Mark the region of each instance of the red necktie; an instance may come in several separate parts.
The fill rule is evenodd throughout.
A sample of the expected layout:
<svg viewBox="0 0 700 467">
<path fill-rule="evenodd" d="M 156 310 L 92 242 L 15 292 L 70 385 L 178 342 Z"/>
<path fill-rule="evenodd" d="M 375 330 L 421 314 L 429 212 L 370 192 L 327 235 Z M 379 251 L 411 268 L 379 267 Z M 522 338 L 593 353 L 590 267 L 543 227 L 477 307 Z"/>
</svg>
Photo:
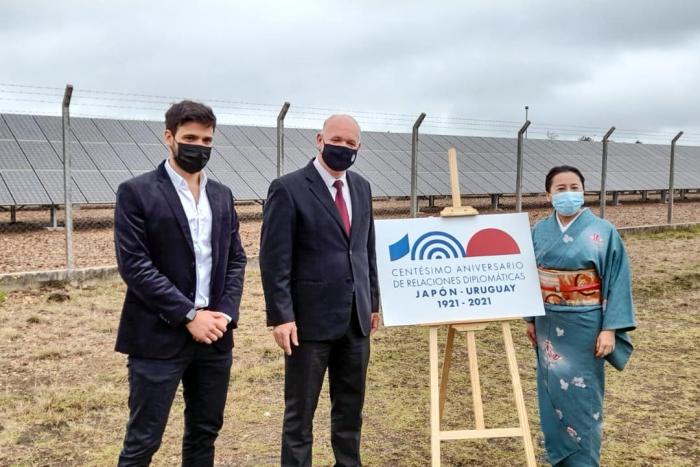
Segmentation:
<svg viewBox="0 0 700 467">
<path fill-rule="evenodd" d="M 350 221 L 347 206 L 344 199 L 342 191 L 343 182 L 340 180 L 336 180 L 333 185 L 336 189 L 335 203 L 338 210 L 344 226 L 346 234 L 347 234 L 349 238 L 350 233 Z"/>
</svg>

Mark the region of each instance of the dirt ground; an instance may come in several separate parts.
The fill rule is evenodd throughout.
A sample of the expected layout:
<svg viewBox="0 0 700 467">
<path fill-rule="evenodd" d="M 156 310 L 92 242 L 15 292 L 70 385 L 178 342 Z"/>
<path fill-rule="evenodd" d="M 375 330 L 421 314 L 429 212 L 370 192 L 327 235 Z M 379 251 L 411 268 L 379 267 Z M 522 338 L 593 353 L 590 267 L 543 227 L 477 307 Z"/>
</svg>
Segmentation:
<svg viewBox="0 0 700 467">
<path fill-rule="evenodd" d="M 9 212 L 0 213 L 0 273 L 58 269 L 65 268 L 65 234 L 63 230 L 48 231 L 49 211 L 18 211 L 16 224 L 10 224 Z M 107 266 L 115 264 L 112 223 L 113 210 L 108 208 L 102 209 L 84 208 L 75 210 L 74 221 L 75 228 L 73 245 L 76 267 Z M 660 203 L 658 197 L 642 203 L 638 195 L 620 196 L 621 204 L 617 206 L 607 206 L 606 217 L 617 226 L 622 227 L 667 223 L 667 205 Z M 257 204 L 244 204 L 236 207 L 242 220 L 240 230 L 243 244 L 249 257 L 258 254 L 260 230 L 261 206 Z M 677 200 L 674 204 L 674 223 L 700 222 L 700 194 L 692 193 L 685 201 Z M 376 218 L 392 218 L 409 217 L 409 205 L 406 199 L 375 201 Z M 482 213 L 514 212 L 514 197 L 503 197 L 499 210 L 492 210 L 489 198 L 465 198 L 463 203 L 475 205 Z M 523 201 L 523 209 L 528 212 L 533 223 L 549 214 L 551 210 L 543 197 L 526 197 Z M 448 198 L 436 199 L 436 208 L 429 208 L 426 200 L 421 201 L 421 215 L 439 215 L 440 208 L 450 202 Z M 597 197 L 587 197 L 587 203 L 595 213 L 599 213 Z M 63 212 L 58 213 L 59 226 L 63 221 Z"/>
<path fill-rule="evenodd" d="M 16 291 L 0 297 L 0 465 L 23 466 L 115 465 L 128 415 L 125 357 L 112 351 L 125 287 L 116 280 L 66 288 Z M 700 229 L 649 235 L 627 235 L 625 240 L 633 267 L 638 329 L 632 334 L 637 349 L 624 373 L 608 368 L 603 466 L 700 466 L 699 430 L 700 332 Z M 373 337 L 363 435 L 363 453 L 366 466 L 426 466 L 430 457 L 427 329 L 418 327 L 383 328 Z M 258 272 L 251 270 L 247 275 L 240 325 L 235 337 L 234 366 L 225 424 L 217 444 L 217 466 L 277 466 L 283 405 L 283 357 L 264 325 L 264 308 Z M 517 420 L 499 331 L 494 325 L 477 336 L 487 427 L 512 426 Z M 443 442 L 443 466 L 524 466 L 521 443 L 515 440 Z M 445 429 L 464 429 L 473 427 L 464 336 L 457 339 L 446 410 Z M 524 336 L 522 323 L 513 323 L 519 366 L 538 458 L 543 461 L 536 406 L 533 353 Z M 182 423 L 182 396 L 177 396 L 162 446 L 154 460 L 156 466 L 178 465 Z M 329 405 L 327 396 L 321 398 L 315 426 L 314 465 L 332 465 L 329 437 Z M 59 304 L 57 292 L 65 292 L 69 298 Z"/>
</svg>

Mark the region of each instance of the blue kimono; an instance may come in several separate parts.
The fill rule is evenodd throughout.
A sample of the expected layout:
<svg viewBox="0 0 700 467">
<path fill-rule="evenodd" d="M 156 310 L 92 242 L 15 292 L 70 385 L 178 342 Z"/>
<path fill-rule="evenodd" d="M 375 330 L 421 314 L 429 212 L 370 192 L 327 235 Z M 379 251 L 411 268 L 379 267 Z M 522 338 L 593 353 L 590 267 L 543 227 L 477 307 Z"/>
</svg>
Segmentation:
<svg viewBox="0 0 700 467">
<path fill-rule="evenodd" d="M 636 327 L 632 297 L 630 269 L 622 240 L 613 225 L 584 209 L 563 233 L 555 214 L 537 223 L 533 229 L 533 242 L 538 267 L 562 271 L 577 271 L 594 268 L 599 277 L 602 303 L 593 305 L 575 305 L 545 303 L 546 316 L 534 318 L 537 337 L 537 356 L 538 360 L 537 383 L 540 417 L 548 458 L 553 466 L 599 466 L 603 416 L 604 364 L 606 360 L 619 370 L 623 369 L 632 351 L 632 345 L 626 333 Z M 595 346 L 600 330 L 616 330 L 615 350 L 604 359 L 595 357 Z"/>
</svg>

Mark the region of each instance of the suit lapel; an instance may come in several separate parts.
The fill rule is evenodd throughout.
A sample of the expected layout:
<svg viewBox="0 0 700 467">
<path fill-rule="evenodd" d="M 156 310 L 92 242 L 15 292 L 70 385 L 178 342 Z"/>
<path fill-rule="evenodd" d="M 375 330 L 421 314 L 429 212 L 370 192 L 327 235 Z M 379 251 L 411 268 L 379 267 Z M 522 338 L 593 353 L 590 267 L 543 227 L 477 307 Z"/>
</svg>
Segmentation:
<svg viewBox="0 0 700 467">
<path fill-rule="evenodd" d="M 185 238 L 190 251 L 194 254 L 194 247 L 186 215 L 183 207 L 175 188 L 166 171 L 164 165 L 168 161 L 161 163 L 158 169 L 159 179 L 159 187 L 162 192 L 163 193 L 167 203 L 175 216 L 178 224 Z"/>
<path fill-rule="evenodd" d="M 337 208 L 329 193 L 328 189 L 325 185 L 320 175 L 311 161 L 306 168 L 306 179 L 310 182 L 309 189 L 328 212 L 335 221 L 344 236 L 347 237 L 343 223 Z"/>
<path fill-rule="evenodd" d="M 365 199 L 361 196 L 359 184 L 356 181 L 354 174 L 348 171 L 347 176 L 348 186 L 350 194 L 351 200 L 352 219 L 350 233 L 350 243 L 352 244 L 357 232 L 361 231 L 359 224 L 362 217 L 362 207 L 361 202 Z M 358 223 L 357 228 L 355 228 L 355 223 Z"/>
<path fill-rule="evenodd" d="M 212 248 L 212 266 L 211 283 L 214 284 L 214 274 L 217 269 L 217 264 L 220 257 L 222 256 L 219 251 L 221 243 L 221 230 L 224 211 L 224 206 L 223 201 L 218 190 L 216 190 L 212 184 L 208 183 L 206 187 L 206 195 L 210 205 L 212 217 L 212 230 L 211 234 Z"/>
</svg>

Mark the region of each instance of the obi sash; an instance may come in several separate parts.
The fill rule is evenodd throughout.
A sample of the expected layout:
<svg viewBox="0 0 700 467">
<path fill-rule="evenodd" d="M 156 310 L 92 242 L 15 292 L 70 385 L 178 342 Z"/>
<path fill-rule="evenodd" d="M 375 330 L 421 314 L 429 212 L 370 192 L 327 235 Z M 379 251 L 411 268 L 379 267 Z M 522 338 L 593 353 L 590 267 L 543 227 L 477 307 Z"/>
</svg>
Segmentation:
<svg viewBox="0 0 700 467">
<path fill-rule="evenodd" d="M 538 268 L 542 296 L 545 303 L 556 305 L 571 306 L 593 306 L 602 304 L 601 295 L 601 281 L 596 269 L 589 269 L 574 271 L 567 271 Z"/>
</svg>

